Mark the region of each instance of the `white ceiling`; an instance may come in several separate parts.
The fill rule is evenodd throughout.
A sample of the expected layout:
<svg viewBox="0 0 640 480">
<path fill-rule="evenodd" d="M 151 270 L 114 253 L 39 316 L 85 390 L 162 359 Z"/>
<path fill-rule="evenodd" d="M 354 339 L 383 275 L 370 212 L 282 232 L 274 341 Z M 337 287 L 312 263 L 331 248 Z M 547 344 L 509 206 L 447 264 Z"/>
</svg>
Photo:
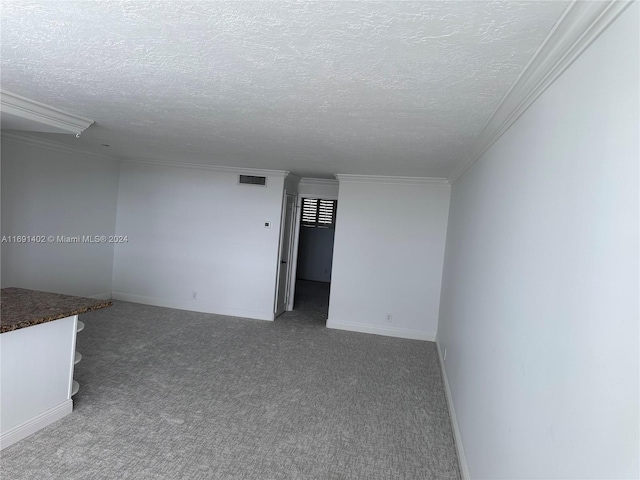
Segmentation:
<svg viewBox="0 0 640 480">
<path fill-rule="evenodd" d="M 465 158 L 480 130 L 569 3 L 564 1 L 522 2 L 451 1 L 391 2 L 224 2 L 136 0 L 132 1 L 2 1 L 1 27 L 1 88 L 96 121 L 79 139 L 67 135 L 41 134 L 120 158 L 288 170 L 303 176 L 332 177 L 334 173 L 355 174 L 445 177 Z"/>
</svg>

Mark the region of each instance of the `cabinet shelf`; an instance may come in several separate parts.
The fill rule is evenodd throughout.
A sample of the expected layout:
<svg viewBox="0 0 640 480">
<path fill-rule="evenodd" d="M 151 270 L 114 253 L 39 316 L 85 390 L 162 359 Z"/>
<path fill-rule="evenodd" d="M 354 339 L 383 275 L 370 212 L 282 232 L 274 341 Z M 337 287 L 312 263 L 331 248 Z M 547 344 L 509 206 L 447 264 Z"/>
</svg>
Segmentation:
<svg viewBox="0 0 640 480">
<path fill-rule="evenodd" d="M 73 380 L 73 384 L 72 389 L 71 396 L 74 396 L 79 390 L 80 385 L 79 384 L 77 381 Z"/>
<path fill-rule="evenodd" d="M 81 321 L 78 320 L 77 324 L 77 328 L 76 333 L 80 332 L 85 329 L 85 324 Z"/>
<path fill-rule="evenodd" d="M 75 350 L 74 361 L 74 365 L 78 364 L 81 360 L 82 359 L 82 355 L 80 352 L 76 351 Z"/>
</svg>

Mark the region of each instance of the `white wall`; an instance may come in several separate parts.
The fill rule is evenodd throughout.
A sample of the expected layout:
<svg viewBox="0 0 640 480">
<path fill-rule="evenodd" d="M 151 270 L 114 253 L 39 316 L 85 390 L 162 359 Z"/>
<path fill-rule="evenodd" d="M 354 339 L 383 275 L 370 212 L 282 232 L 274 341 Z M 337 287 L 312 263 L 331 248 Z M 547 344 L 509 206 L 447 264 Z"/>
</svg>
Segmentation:
<svg viewBox="0 0 640 480">
<path fill-rule="evenodd" d="M 447 350 L 445 366 L 470 478 L 478 479 L 522 479 L 526 478 L 601 479 L 638 478 L 639 373 L 638 247 L 639 189 L 638 3 L 629 8 L 532 106 L 490 150 L 453 185 L 438 336 L 439 348 Z"/>
<path fill-rule="evenodd" d="M 65 236 L 88 235 L 114 235 L 115 225 L 119 162 L 113 159 L 75 152 L 58 147 L 52 143 L 30 144 L 18 138 L 2 135 L 2 236 L 24 235 Z M 6 243 L 2 244 L 2 287 L 13 286 L 83 296 L 99 295 L 109 298 L 111 289 L 114 244 L 64 243 Z"/>
<path fill-rule="evenodd" d="M 113 284 L 114 298 L 177 308 L 262 319 L 273 319 L 284 174 L 275 172 L 267 176 L 267 186 L 238 185 L 238 171 L 146 165 L 123 163 L 121 167 L 116 233 L 129 236 L 129 243 L 116 245 Z M 265 221 L 271 221 L 271 228 L 264 228 Z M 243 173 L 262 175 L 260 171 Z M 198 298 L 191 298 L 195 290 Z"/>
<path fill-rule="evenodd" d="M 447 184 L 435 185 L 418 179 L 401 181 L 390 179 L 375 179 L 368 177 L 339 176 L 340 183 L 334 251 L 328 327 L 409 338 L 434 340 L 437 328 L 442 270 L 447 222 L 450 188 Z M 392 314 L 391 322 L 386 322 L 387 313 Z"/>
<path fill-rule="evenodd" d="M 339 184 L 337 180 L 331 179 L 320 179 L 305 177 L 303 177 L 298 186 L 298 191 L 300 195 L 302 195 L 316 198 L 331 199 L 337 199 L 339 191 Z"/>
</svg>

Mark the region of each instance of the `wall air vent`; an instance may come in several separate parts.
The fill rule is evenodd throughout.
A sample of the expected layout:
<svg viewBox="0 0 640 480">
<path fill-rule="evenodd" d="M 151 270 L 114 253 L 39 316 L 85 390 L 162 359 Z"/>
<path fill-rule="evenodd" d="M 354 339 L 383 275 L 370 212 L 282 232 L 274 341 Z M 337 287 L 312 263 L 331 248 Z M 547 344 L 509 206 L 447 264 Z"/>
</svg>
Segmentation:
<svg viewBox="0 0 640 480">
<path fill-rule="evenodd" d="M 266 186 L 266 177 L 262 176 L 239 175 L 239 184 L 252 185 Z"/>
</svg>

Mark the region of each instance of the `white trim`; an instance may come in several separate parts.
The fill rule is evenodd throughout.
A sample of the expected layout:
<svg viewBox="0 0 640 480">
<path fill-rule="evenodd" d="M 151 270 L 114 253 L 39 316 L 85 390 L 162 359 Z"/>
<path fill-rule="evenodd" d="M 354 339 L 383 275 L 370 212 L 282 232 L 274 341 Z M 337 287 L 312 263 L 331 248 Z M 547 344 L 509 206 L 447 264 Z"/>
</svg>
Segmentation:
<svg viewBox="0 0 640 480">
<path fill-rule="evenodd" d="M 326 323 L 327 328 L 379 335 L 392 337 L 428 341 L 435 341 L 436 337 L 435 332 L 426 332 L 415 330 L 375 325 L 359 324 L 335 321 L 335 320 L 328 319 Z"/>
<path fill-rule="evenodd" d="M 291 255 L 291 280 L 289 286 L 289 294 L 286 309 L 288 311 L 292 311 L 295 307 L 294 303 L 297 277 L 297 266 L 298 260 L 299 240 L 301 216 L 301 209 L 302 199 L 306 196 L 303 194 L 298 194 L 296 200 L 293 226 L 292 224 L 293 232 Z"/>
<path fill-rule="evenodd" d="M 112 292 L 104 292 L 104 293 L 93 295 L 92 295 L 86 298 L 89 298 L 101 300 L 111 300 L 112 298 Z"/>
<path fill-rule="evenodd" d="M 302 178 L 290 172 L 284 179 L 284 190 L 288 191 L 297 195 L 298 191 L 298 186 Z"/>
<path fill-rule="evenodd" d="M 59 405 L 48 410 L 27 421 L 8 430 L 0 435 L 0 450 L 5 448 L 52 424 L 53 423 L 71 413 L 73 409 L 73 401 L 70 398 Z"/>
<path fill-rule="evenodd" d="M 324 179 L 318 178 L 302 177 L 300 181 L 300 185 L 305 185 L 328 186 L 338 186 L 339 182 L 335 179 Z"/>
<path fill-rule="evenodd" d="M 94 152 L 77 146 L 73 146 L 61 143 L 48 139 L 39 138 L 34 136 L 28 135 L 24 133 L 15 131 L 2 131 L 1 136 L 2 140 L 11 140 L 31 146 L 33 146 L 55 150 L 63 153 L 87 156 L 93 156 L 99 158 L 103 158 L 120 161 L 115 157 L 104 154 Z"/>
<path fill-rule="evenodd" d="M 232 173 L 245 174 L 257 176 L 267 176 L 285 178 L 291 173 L 287 171 L 277 170 L 258 169 L 242 167 L 235 167 L 201 164 L 171 162 L 144 160 L 140 160 L 122 159 L 122 163 L 149 166 L 180 168 L 198 169 L 220 171 Z"/>
<path fill-rule="evenodd" d="M 286 188 L 283 190 L 280 223 L 279 240 L 277 250 L 277 262 L 275 268 L 276 273 L 275 284 L 275 293 L 272 307 L 274 319 L 287 310 L 287 302 L 285 300 L 284 311 L 279 313 L 277 310 L 278 308 L 278 297 L 280 280 L 280 269 L 282 253 L 282 244 L 284 236 L 285 217 L 286 213 L 287 192 Z M 286 299 L 286 292 L 285 293 L 285 297 Z"/>
<path fill-rule="evenodd" d="M 458 457 L 460 472 L 463 480 L 470 480 L 470 476 L 467 464 L 461 435 L 456 415 L 452 396 L 445 366 L 443 354 L 438 339 L 436 339 L 436 344 L 446 395 L 453 431 L 456 448 Z"/>
<path fill-rule="evenodd" d="M 223 307 L 215 305 L 203 303 L 199 301 L 195 302 L 188 300 L 180 300 L 168 299 L 136 295 L 113 291 L 112 294 L 112 299 L 135 303 L 196 312 L 207 313 L 251 319 L 273 321 L 274 317 L 273 312 L 269 312 Z"/>
<path fill-rule="evenodd" d="M 300 193 L 297 195 L 301 198 L 310 198 L 324 200 L 336 200 L 340 199 L 338 195 L 325 194 L 311 193 Z M 300 209 L 301 207 L 301 201 L 300 203 Z"/>
<path fill-rule="evenodd" d="M 285 306 L 285 311 L 292 311 L 293 307 L 295 291 L 297 260 L 297 250 L 294 258 L 295 239 L 298 233 L 296 230 L 297 226 L 297 219 L 299 198 L 297 192 L 291 192 L 285 189 L 285 202 L 286 200 L 286 195 L 292 195 L 294 198 L 293 208 L 289 236 L 289 248 L 288 257 L 287 288 Z"/>
<path fill-rule="evenodd" d="M 339 183 L 356 183 L 379 184 L 406 185 L 422 185 L 445 186 L 449 186 L 449 182 L 446 178 L 424 177 L 385 176 L 367 175 L 337 174 L 334 176 L 338 179 Z"/>
<path fill-rule="evenodd" d="M 278 246 L 278 258 L 276 266 L 276 285 L 273 308 L 274 318 L 287 311 L 291 311 L 288 309 L 289 303 L 289 297 L 291 290 L 291 272 L 292 264 L 291 260 L 293 244 L 292 237 L 296 212 L 297 198 L 297 193 L 289 190 L 285 189 L 283 193 L 282 208 L 280 226 L 280 238 Z M 289 197 L 293 197 L 293 210 L 288 234 L 289 238 L 289 245 L 288 250 L 285 254 L 287 259 L 285 264 L 287 270 L 285 280 L 285 291 L 284 308 L 282 312 L 278 312 L 278 297 L 280 285 L 280 272 L 282 264 L 282 246 L 287 232 L 285 232 L 286 223 L 287 207 Z"/>
<path fill-rule="evenodd" d="M 79 134 L 95 122 L 92 120 L 73 114 L 68 113 L 56 108 L 4 90 L 0 90 L 0 98 L 1 112 L 48 126 L 60 131 L 55 133 L 64 133 Z"/>
<path fill-rule="evenodd" d="M 296 186 L 297 185 L 301 182 L 302 178 L 297 175 L 290 172 L 289 171 L 285 178 L 285 180 L 293 182 Z"/>
<path fill-rule="evenodd" d="M 592 43 L 632 2 L 628 1 L 578 1 L 574 0 L 561 17 L 488 120 L 473 144 L 467 159 L 455 168 L 448 178 L 451 185 L 492 146 L 529 107 Z"/>
</svg>

